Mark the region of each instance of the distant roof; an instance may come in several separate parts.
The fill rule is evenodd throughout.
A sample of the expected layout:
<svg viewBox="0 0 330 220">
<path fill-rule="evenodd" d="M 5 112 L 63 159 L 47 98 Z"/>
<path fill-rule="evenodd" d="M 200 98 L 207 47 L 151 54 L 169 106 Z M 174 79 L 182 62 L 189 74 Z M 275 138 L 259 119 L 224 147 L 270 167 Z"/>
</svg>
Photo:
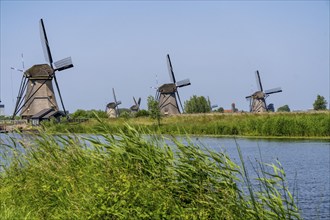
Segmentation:
<svg viewBox="0 0 330 220">
<path fill-rule="evenodd" d="M 52 108 L 46 108 L 48 109 L 44 109 L 39 112 L 31 117 L 31 119 L 36 119 L 44 117 L 46 115 L 52 111 L 54 111 L 54 109 Z"/>
<path fill-rule="evenodd" d="M 61 116 L 65 116 L 64 112 L 62 111 L 52 111 L 50 112 L 41 118 L 45 119 L 49 119 L 51 117 L 55 117 L 56 118 Z"/>
<path fill-rule="evenodd" d="M 63 111 L 57 111 L 52 108 L 46 108 L 48 109 L 44 109 L 39 112 L 31 117 L 31 119 L 49 119 L 51 117 L 57 117 L 55 118 L 62 116 L 64 116 L 65 115 Z"/>
</svg>

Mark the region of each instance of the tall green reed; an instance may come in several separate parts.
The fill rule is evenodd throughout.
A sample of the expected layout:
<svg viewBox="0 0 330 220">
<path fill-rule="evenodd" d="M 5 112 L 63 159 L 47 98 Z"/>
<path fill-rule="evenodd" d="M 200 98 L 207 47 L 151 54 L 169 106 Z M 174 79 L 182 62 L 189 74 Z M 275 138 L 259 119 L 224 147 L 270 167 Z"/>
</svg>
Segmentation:
<svg viewBox="0 0 330 220">
<path fill-rule="evenodd" d="M 223 152 L 215 152 L 205 147 L 193 144 L 188 138 L 187 143 L 178 140 L 174 137 L 166 138 L 158 134 L 147 136 L 143 135 L 151 131 L 140 132 L 128 125 L 115 136 L 108 129 L 107 124 L 101 121 L 98 128 L 102 135 L 95 137 L 79 137 L 73 134 L 62 136 L 55 136 L 44 134 L 36 136 L 31 146 L 27 147 L 25 154 L 18 154 L 0 175 L 0 215 L 5 219 L 161 219 L 300 219 L 298 209 L 285 183 L 285 174 L 282 166 L 270 165 L 273 170 L 264 169 L 264 164 L 260 164 L 257 180 L 251 180 L 240 152 L 242 165 L 237 165 Z M 253 187 L 253 181 L 261 187 Z"/>
</svg>

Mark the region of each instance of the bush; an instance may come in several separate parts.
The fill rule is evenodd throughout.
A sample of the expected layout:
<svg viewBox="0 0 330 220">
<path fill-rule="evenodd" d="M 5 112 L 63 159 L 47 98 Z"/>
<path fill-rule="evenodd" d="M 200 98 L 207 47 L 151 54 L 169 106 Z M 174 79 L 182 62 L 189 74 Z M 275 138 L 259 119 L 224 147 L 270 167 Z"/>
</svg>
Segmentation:
<svg viewBox="0 0 330 220">
<path fill-rule="evenodd" d="M 144 110 L 139 110 L 135 115 L 135 117 L 148 117 L 150 115 L 149 111 L 142 109 Z"/>
<path fill-rule="evenodd" d="M 120 114 L 120 118 L 122 118 L 127 119 L 131 117 L 131 114 L 127 111 L 125 111 Z"/>
<path fill-rule="evenodd" d="M 290 112 L 290 109 L 288 105 L 286 105 L 279 107 L 277 110 L 277 112 Z"/>
</svg>

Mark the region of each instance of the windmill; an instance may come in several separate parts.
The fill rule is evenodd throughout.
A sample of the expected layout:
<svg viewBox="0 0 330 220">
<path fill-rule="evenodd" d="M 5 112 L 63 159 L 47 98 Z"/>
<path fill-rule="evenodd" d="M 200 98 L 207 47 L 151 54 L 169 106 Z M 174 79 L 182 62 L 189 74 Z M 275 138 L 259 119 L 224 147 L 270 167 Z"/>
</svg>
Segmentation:
<svg viewBox="0 0 330 220">
<path fill-rule="evenodd" d="M 130 110 L 133 112 L 138 112 L 140 107 L 141 99 L 140 97 L 137 102 L 134 96 L 133 99 L 135 104 L 134 105 L 130 107 Z"/>
<path fill-rule="evenodd" d="M 25 71 L 23 62 L 23 70 L 21 71 L 23 74 L 18 94 L 14 112 L 13 117 L 17 115 L 19 112 L 23 119 L 30 119 L 34 116 L 40 115 L 43 112 L 50 112 L 46 110 L 54 112 L 60 111 L 56 100 L 52 82 L 54 78 L 56 88 L 58 93 L 63 110 L 66 116 L 66 112 L 61 94 L 55 72 L 65 70 L 73 67 L 71 57 L 65 58 L 53 63 L 52 55 L 51 52 L 44 24 L 43 19 L 40 19 L 40 32 L 41 42 L 43 49 L 44 54 L 47 64 L 38 64 L 33 66 Z"/>
<path fill-rule="evenodd" d="M 258 89 L 259 90 L 255 92 L 251 95 L 246 97 L 250 102 L 250 112 L 265 112 L 268 110 L 265 99 L 271 94 L 276 93 L 282 92 L 282 89 L 279 87 L 272 89 L 263 91 L 263 89 L 260 76 L 258 69 L 255 74 L 256 74 L 256 78 Z"/>
<path fill-rule="evenodd" d="M 186 79 L 178 82 L 176 81 L 171 62 L 169 54 L 167 54 L 167 64 L 171 82 L 166 84 L 161 85 L 157 90 L 156 95 L 156 100 L 158 101 L 160 110 L 162 114 L 169 115 L 178 114 L 181 112 L 180 111 L 177 100 L 178 99 L 180 105 L 182 110 L 183 110 L 182 104 L 180 98 L 178 91 L 178 88 L 187 86 L 191 84 L 189 79 Z"/>
<path fill-rule="evenodd" d="M 211 105 L 211 102 L 208 95 L 208 102 L 210 111 L 212 111 L 216 108 L 219 106 L 217 104 Z"/>
<path fill-rule="evenodd" d="M 111 102 L 106 105 L 106 111 L 107 115 L 111 118 L 114 118 L 119 117 L 119 111 L 118 107 L 121 103 L 121 101 L 117 101 L 114 88 L 112 88 L 113 94 L 114 102 Z"/>
</svg>

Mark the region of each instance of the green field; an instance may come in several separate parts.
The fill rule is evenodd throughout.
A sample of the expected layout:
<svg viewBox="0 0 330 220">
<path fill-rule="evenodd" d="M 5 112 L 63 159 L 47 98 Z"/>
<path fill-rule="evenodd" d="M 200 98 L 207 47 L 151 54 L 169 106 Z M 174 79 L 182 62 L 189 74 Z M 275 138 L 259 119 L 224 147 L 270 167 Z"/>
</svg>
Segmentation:
<svg viewBox="0 0 330 220">
<path fill-rule="evenodd" d="M 116 133 L 120 130 L 125 129 L 125 123 L 137 129 L 147 129 L 153 132 L 159 132 L 163 134 L 171 134 L 180 135 L 184 134 L 199 135 L 235 136 L 258 137 L 310 138 L 319 138 L 330 139 L 330 111 L 326 112 L 302 113 L 275 113 L 253 114 L 248 113 L 226 114 L 215 113 L 209 114 L 184 114 L 176 116 L 162 117 L 160 127 L 155 120 L 148 117 L 131 118 L 103 119 L 103 121 L 109 131 Z M 59 133 L 67 132 L 84 133 L 89 133 L 98 132 L 99 120 L 92 119 L 84 123 L 63 123 L 59 124 L 53 123 L 44 123 L 44 127 L 50 132 Z"/>
<path fill-rule="evenodd" d="M 10 166 L 0 166 L 0 215 L 2 220 L 21 219 L 229 219 L 301 219 L 295 199 L 290 192 L 285 177 L 285 173 L 278 161 L 273 164 L 266 164 L 259 162 L 256 166 L 257 179 L 251 180 L 246 170 L 242 154 L 240 164 L 235 164 L 224 152 L 214 152 L 191 143 L 184 144 L 175 139 L 170 140 L 175 144 L 170 146 L 165 143 L 165 139 L 160 135 L 155 135 L 147 140 L 141 137 L 142 133 L 151 133 L 151 131 L 140 132 L 131 127 L 126 126 L 124 131 L 117 130 L 119 135 L 113 136 L 108 129 L 108 124 L 98 123 L 98 132 L 104 134 L 101 140 L 94 138 L 83 138 L 74 135 L 62 136 L 44 134 L 32 137 L 25 143 L 20 140 L 26 152 L 22 154 L 15 145 L 20 141 L 14 140 L 7 142 L 0 142 L 3 152 L 14 152 L 10 158 L 7 153 L 0 153 L 0 162 L 5 160 L 11 161 Z M 258 187 L 252 187 L 252 181 L 258 183 Z"/>
</svg>

